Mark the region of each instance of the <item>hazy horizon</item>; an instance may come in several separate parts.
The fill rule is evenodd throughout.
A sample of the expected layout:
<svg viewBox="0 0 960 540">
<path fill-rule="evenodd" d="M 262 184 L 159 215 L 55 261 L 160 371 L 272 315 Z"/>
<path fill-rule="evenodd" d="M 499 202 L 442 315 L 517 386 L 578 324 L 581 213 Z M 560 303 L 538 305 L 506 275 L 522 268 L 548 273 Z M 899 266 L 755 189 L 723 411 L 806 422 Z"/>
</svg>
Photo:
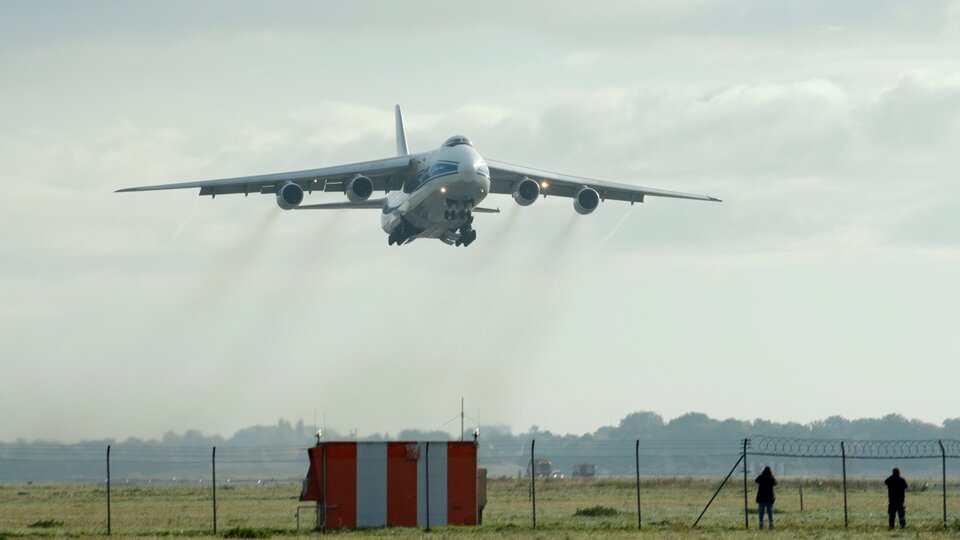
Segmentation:
<svg viewBox="0 0 960 540">
<path fill-rule="evenodd" d="M 893 412 L 932 423 L 960 415 L 960 396 L 948 389 L 957 378 L 960 234 L 960 4 L 953 0 L 812 2 L 783 6 L 762 1 L 615 1 L 597 6 L 573 1 L 452 6 L 441 2 L 284 2 L 280 8 L 250 1 L 41 3 L 14 0 L 0 4 L 0 186 L 0 365 L 3 369 L 0 439 L 156 437 L 170 429 L 221 433 L 326 411 L 328 424 L 381 433 L 395 426 L 440 426 L 459 413 L 460 397 L 483 424 L 537 425 L 572 434 L 615 423 L 624 411 L 655 410 L 669 419 L 695 409 L 715 417 L 807 422 L 833 415 L 874 418 Z M 454 133 L 470 136 L 482 156 L 554 171 L 721 197 L 722 204 L 652 198 L 635 206 L 609 201 L 588 217 L 576 215 L 569 200 L 549 197 L 523 209 L 502 195 L 484 202 L 504 213 L 476 216 L 477 241 L 466 250 L 420 240 L 402 248 L 388 247 L 376 212 L 281 212 L 270 195 L 199 197 L 195 191 L 114 194 L 125 186 L 296 170 L 393 155 L 393 105 L 402 104 L 410 151 L 429 150 Z M 337 194 L 313 194 L 307 202 L 339 201 Z"/>
<path fill-rule="evenodd" d="M 893 413 L 871 418 L 846 418 L 839 414 L 807 422 L 782 421 L 778 422 L 763 418 L 745 419 L 712 417 L 706 413 L 691 411 L 672 418 L 664 417 L 653 411 L 634 411 L 626 415 L 617 423 L 609 425 L 598 425 L 589 431 L 578 433 L 560 432 L 547 425 L 534 424 L 524 428 L 506 423 L 481 424 L 481 436 L 489 437 L 492 432 L 502 436 L 548 435 L 554 437 L 579 437 L 597 434 L 611 429 L 622 430 L 633 415 L 653 415 L 661 419 L 665 428 L 681 421 L 705 417 L 710 425 L 703 428 L 706 432 L 723 424 L 736 423 L 778 430 L 799 428 L 820 429 L 853 429 L 860 423 L 888 424 L 899 430 L 906 425 L 913 429 L 955 429 L 960 437 L 960 417 L 946 418 L 940 422 L 927 422 Z M 418 432 L 432 434 L 444 433 L 452 439 L 460 437 L 459 417 L 441 426 L 400 426 L 388 431 L 375 431 L 365 432 L 355 427 L 346 426 L 324 425 L 321 417 L 315 425 L 311 419 L 302 418 L 292 419 L 281 418 L 269 424 L 246 425 L 231 433 L 211 433 L 191 427 L 177 430 L 171 429 L 153 437 L 140 437 L 116 435 L 101 438 L 68 440 L 46 437 L 32 439 L 0 440 L 0 444 L 31 443 L 74 444 L 109 440 L 119 443 L 131 441 L 152 442 L 166 441 L 170 438 L 219 438 L 228 440 L 246 432 L 284 427 L 304 430 L 305 438 L 312 440 L 317 429 L 322 429 L 329 440 L 376 439 L 384 438 L 395 439 L 405 433 Z M 464 433 L 468 435 L 478 426 L 474 417 L 465 414 Z M 770 435 L 769 433 L 757 432 L 746 435 Z M 687 430 L 700 431 L 696 427 L 688 426 Z M 907 440 L 918 437 L 902 437 Z M 883 440 L 880 435 L 873 439 Z"/>
</svg>

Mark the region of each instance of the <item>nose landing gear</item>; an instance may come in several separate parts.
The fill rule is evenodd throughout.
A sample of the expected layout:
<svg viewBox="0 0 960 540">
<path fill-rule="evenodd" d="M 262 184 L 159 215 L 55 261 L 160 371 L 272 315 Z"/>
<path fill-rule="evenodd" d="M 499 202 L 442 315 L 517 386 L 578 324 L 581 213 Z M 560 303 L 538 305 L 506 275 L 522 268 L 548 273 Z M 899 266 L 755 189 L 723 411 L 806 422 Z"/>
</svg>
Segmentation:
<svg viewBox="0 0 960 540">
<path fill-rule="evenodd" d="M 471 210 L 472 210 L 476 203 L 473 199 L 464 200 L 446 199 L 446 209 L 444 212 L 444 219 L 448 221 L 462 221 L 471 217 Z"/>
</svg>

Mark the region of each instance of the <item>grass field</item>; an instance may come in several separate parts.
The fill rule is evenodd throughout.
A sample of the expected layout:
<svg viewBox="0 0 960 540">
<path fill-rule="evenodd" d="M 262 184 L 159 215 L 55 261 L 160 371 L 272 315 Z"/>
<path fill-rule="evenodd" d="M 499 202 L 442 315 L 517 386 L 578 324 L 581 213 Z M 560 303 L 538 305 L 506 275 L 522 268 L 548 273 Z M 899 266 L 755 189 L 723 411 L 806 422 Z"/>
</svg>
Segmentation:
<svg viewBox="0 0 960 540">
<path fill-rule="evenodd" d="M 600 478 L 596 479 L 541 479 L 537 481 L 537 531 L 532 531 L 532 507 L 529 479 L 494 479 L 488 483 L 488 500 L 482 527 L 437 529 L 435 535 L 466 535 L 478 537 L 568 537 L 611 538 L 635 536 L 637 524 L 636 486 L 631 479 Z M 690 528 L 716 488 L 718 480 L 676 479 L 645 479 L 641 485 L 641 506 L 644 536 L 667 537 L 753 537 L 760 532 L 744 531 L 742 483 L 730 481 L 704 516 L 697 531 Z M 0 536 L 92 536 L 106 533 L 106 489 L 101 486 L 66 484 L 0 485 Z M 210 535 L 212 531 L 212 503 L 209 485 L 165 484 L 114 486 L 111 494 L 112 533 L 118 536 Z M 308 535 L 314 520 L 311 506 L 298 501 L 299 482 L 218 485 L 217 523 L 221 533 L 234 528 L 268 531 L 275 535 L 296 535 L 297 509 L 301 507 L 300 532 Z M 802 512 L 799 484 L 788 480 L 780 484 L 776 506 L 777 538 L 849 536 L 844 529 L 843 494 L 839 481 L 804 481 Z M 941 490 L 912 491 L 908 495 L 908 537 L 922 530 L 925 535 L 960 537 L 960 493 L 952 485 L 947 502 L 951 527 L 943 532 Z M 850 527 L 860 537 L 892 537 L 886 530 L 885 493 L 879 481 L 849 483 L 848 500 Z M 420 536 L 420 530 L 391 529 L 348 533 L 359 536 Z M 753 493 L 749 493 L 751 527 L 756 527 Z M 602 510 L 598 516 L 581 515 L 585 509 L 600 506 Z"/>
</svg>

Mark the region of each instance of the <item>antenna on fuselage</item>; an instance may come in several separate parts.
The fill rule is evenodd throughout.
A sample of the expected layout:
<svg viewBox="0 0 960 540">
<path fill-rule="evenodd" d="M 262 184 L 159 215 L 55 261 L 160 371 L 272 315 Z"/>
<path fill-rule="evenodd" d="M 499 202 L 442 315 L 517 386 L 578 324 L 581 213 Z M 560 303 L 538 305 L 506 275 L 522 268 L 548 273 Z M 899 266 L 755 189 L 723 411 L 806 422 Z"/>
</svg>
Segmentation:
<svg viewBox="0 0 960 540">
<path fill-rule="evenodd" d="M 396 140 L 397 152 L 398 156 L 404 156 L 408 155 L 408 151 L 404 128 L 403 125 L 401 109 L 399 103 L 395 107 Z"/>
</svg>

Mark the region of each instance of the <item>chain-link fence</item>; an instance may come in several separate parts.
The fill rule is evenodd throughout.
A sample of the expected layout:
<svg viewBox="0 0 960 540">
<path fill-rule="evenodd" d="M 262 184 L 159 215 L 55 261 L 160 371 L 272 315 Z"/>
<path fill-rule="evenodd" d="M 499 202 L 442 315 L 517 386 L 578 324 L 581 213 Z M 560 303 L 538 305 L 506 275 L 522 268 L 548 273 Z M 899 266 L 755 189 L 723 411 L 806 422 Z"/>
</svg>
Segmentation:
<svg viewBox="0 0 960 540">
<path fill-rule="evenodd" d="M 886 528 L 887 524 L 887 493 L 884 481 L 893 467 L 900 467 L 909 485 L 906 500 L 907 526 L 918 529 L 957 527 L 960 518 L 960 441 L 829 441 L 756 437 L 743 441 L 588 441 L 577 438 L 555 438 L 520 443 L 481 441 L 478 466 L 487 470 L 482 526 L 499 530 L 515 528 L 559 529 L 716 528 L 756 528 L 756 475 L 768 465 L 777 477 L 775 516 L 778 529 Z M 0 535 L 65 534 L 76 536 L 110 534 L 207 534 L 237 528 L 285 531 L 312 529 L 317 522 L 318 507 L 299 499 L 309 459 L 304 448 L 192 448 L 126 444 L 118 446 L 0 444 Z M 423 501 L 412 498 L 408 503 L 422 512 Z"/>
</svg>

